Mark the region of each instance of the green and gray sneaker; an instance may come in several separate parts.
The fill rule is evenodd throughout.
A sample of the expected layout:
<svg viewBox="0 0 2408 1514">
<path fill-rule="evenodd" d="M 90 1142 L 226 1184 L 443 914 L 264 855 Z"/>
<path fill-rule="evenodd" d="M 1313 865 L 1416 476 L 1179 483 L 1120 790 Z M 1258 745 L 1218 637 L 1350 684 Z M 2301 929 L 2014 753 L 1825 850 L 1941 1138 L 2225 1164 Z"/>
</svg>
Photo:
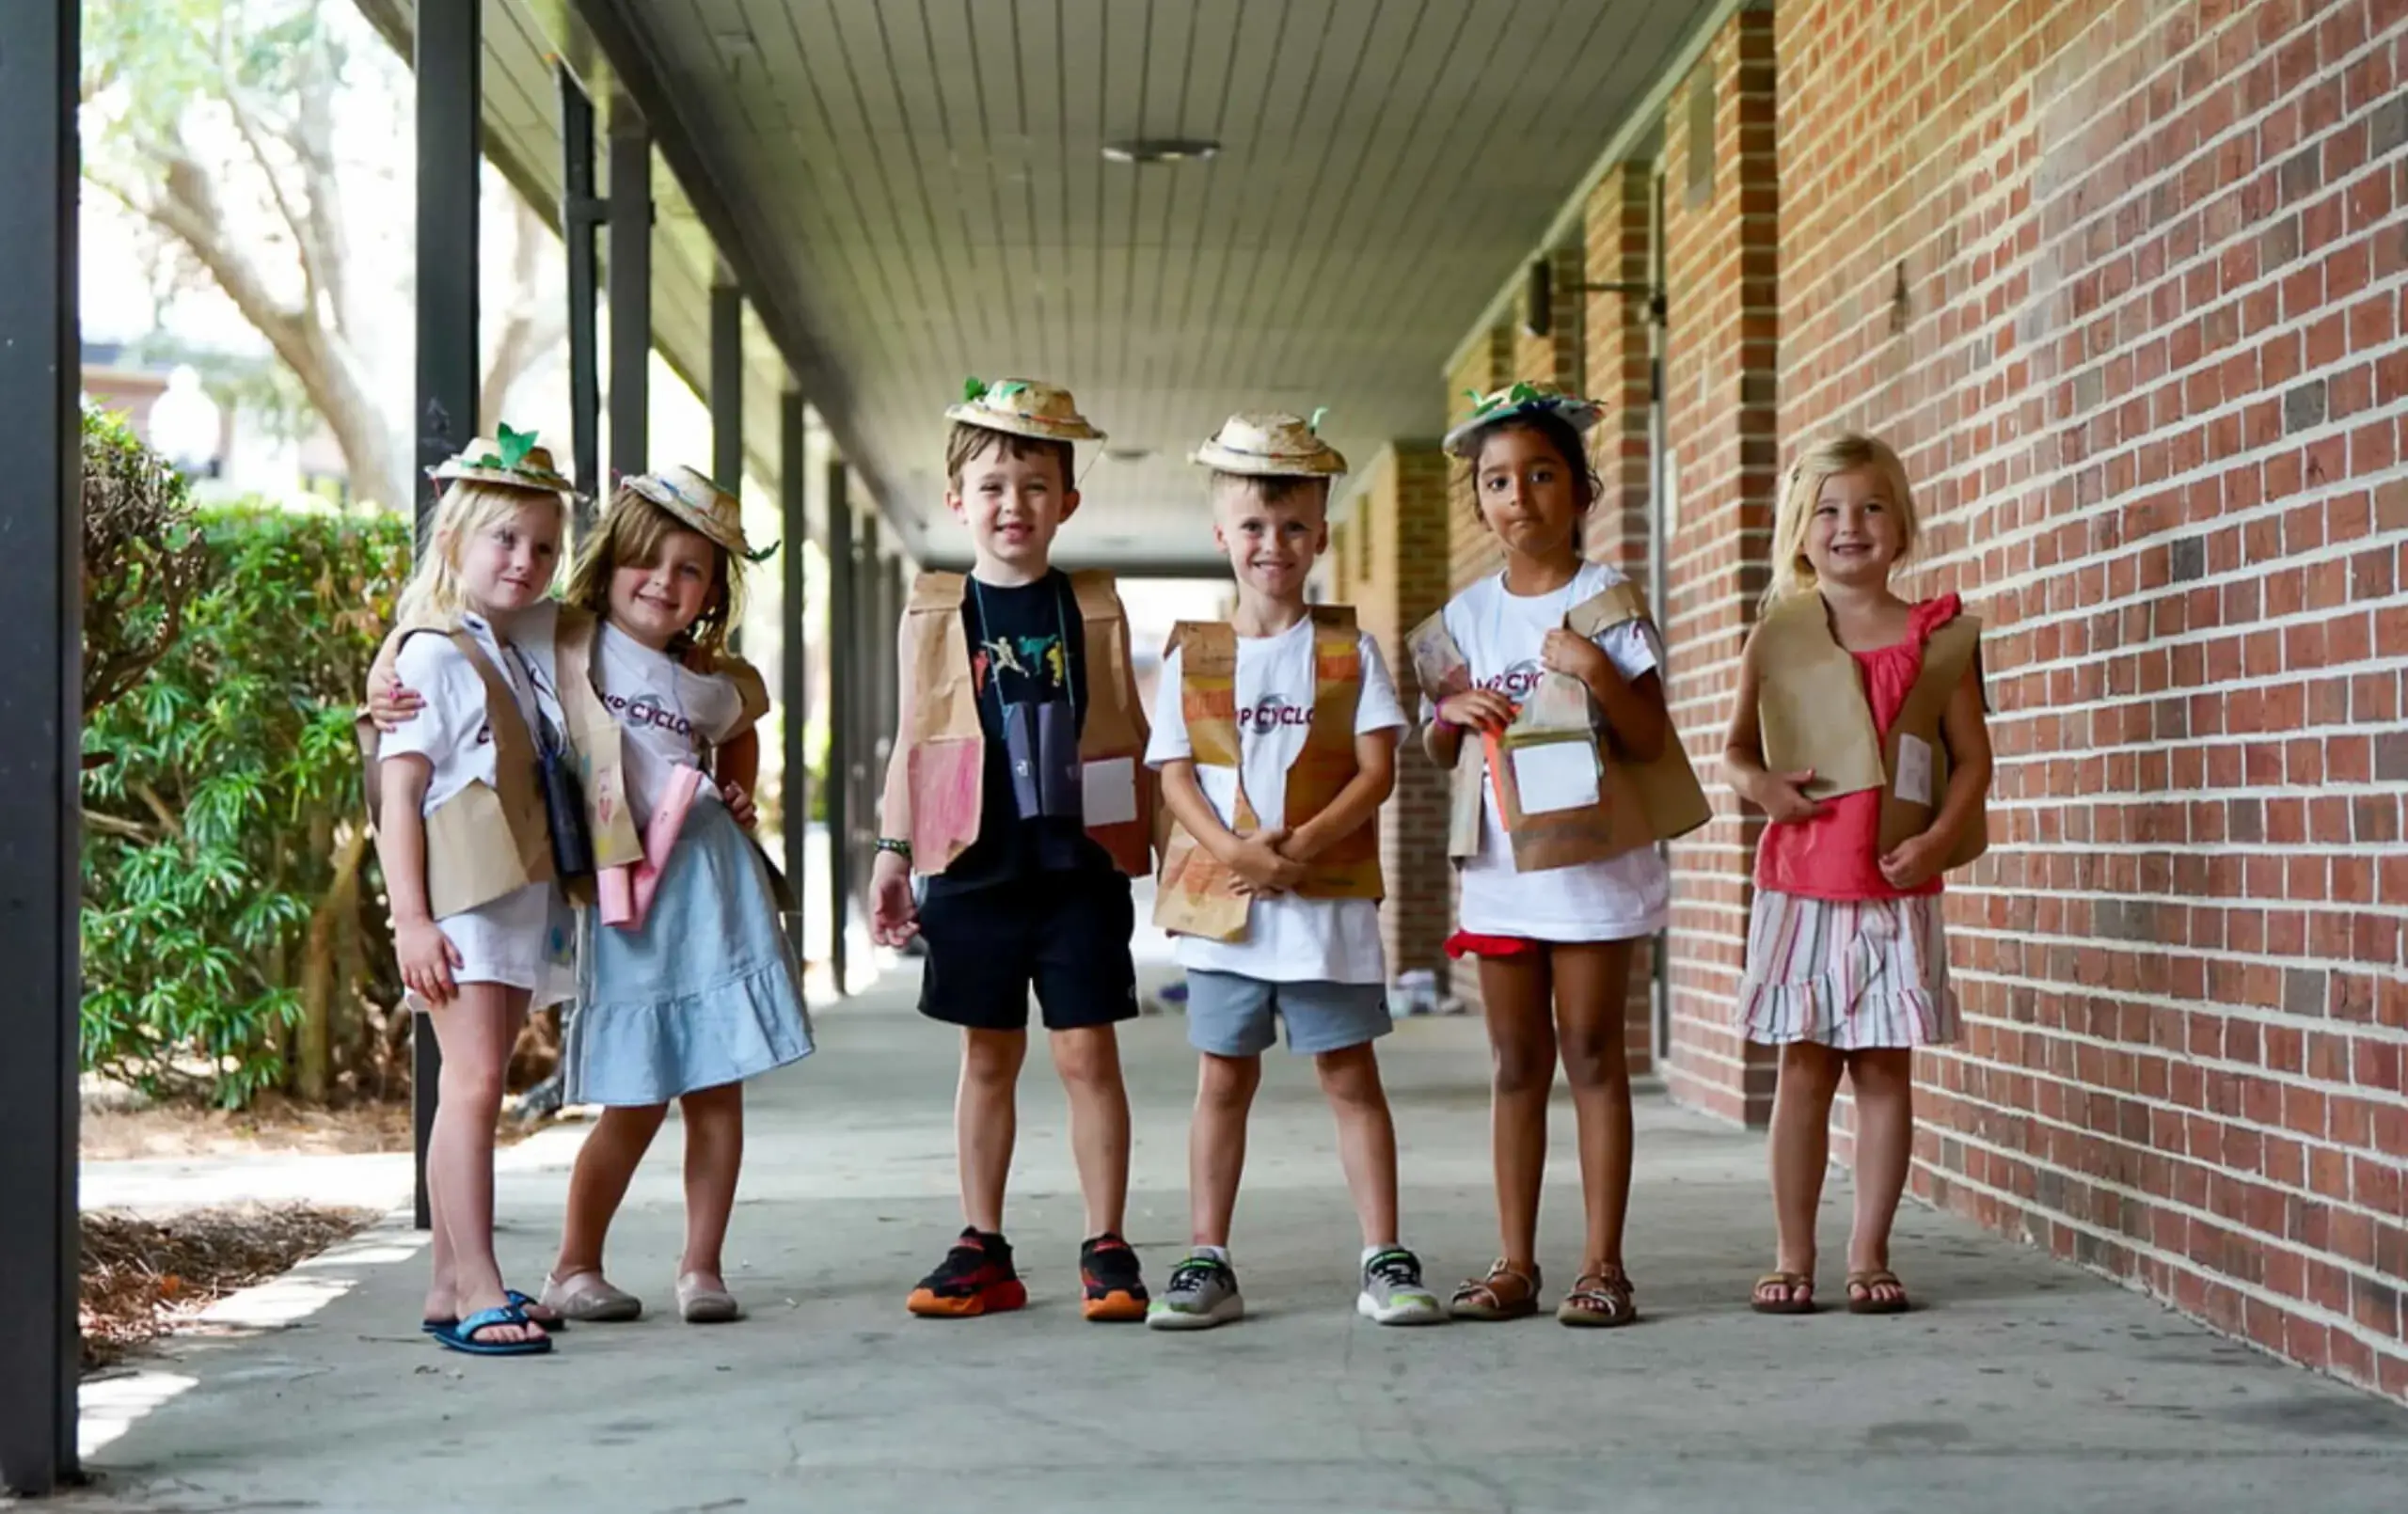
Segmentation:
<svg viewBox="0 0 2408 1514">
<path fill-rule="evenodd" d="M 1148 1327 L 1159 1330 L 1204 1330 L 1240 1318 L 1244 1313 L 1244 1303 L 1231 1265 L 1201 1251 L 1184 1257 L 1173 1270 L 1164 1294 L 1153 1301 L 1147 1315 Z"/>
<path fill-rule="evenodd" d="M 1382 1325 L 1418 1325 L 1446 1322 L 1450 1316 L 1437 1296 L 1423 1284 L 1418 1256 L 1401 1246 L 1377 1252 L 1363 1263 L 1362 1289 L 1357 1301 L 1358 1314 Z"/>
</svg>

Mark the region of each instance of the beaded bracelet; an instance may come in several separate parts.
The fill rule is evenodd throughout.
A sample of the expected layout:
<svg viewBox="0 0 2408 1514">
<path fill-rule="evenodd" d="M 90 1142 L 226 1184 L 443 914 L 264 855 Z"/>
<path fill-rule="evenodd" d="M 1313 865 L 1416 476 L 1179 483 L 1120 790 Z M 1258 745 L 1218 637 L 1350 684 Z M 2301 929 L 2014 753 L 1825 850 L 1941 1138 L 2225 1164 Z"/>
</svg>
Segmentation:
<svg viewBox="0 0 2408 1514">
<path fill-rule="evenodd" d="M 875 843 L 875 851 L 882 853 L 892 853 L 898 856 L 908 862 L 913 859 L 912 847 L 909 841 L 879 836 Z"/>
</svg>

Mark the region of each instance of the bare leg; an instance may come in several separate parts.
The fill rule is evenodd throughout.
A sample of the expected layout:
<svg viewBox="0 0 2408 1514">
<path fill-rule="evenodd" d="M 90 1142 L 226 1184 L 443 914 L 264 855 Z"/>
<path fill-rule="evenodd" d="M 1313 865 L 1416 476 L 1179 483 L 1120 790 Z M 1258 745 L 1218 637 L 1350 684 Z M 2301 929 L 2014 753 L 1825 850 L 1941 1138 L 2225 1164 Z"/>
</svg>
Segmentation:
<svg viewBox="0 0 2408 1514">
<path fill-rule="evenodd" d="M 983 1233 L 1000 1232 L 1006 1182 L 1016 1140 L 1016 1086 L 1027 1046 L 1027 1033 L 964 1029 L 963 1056 L 957 1098 L 956 1128 L 963 1211 L 966 1222 Z"/>
<path fill-rule="evenodd" d="M 1812 1278 L 1816 1259 L 1815 1224 L 1828 1160 L 1830 1111 L 1844 1065 L 1842 1054 L 1814 1042 L 1796 1042 L 1782 1047 L 1768 1146 L 1777 1233 L 1776 1270 Z M 1777 1285 L 1769 1285 L 1758 1295 L 1766 1302 L 1783 1302 Z"/>
<path fill-rule="evenodd" d="M 1846 1064 L 1856 1108 L 1855 1211 L 1848 1263 L 1850 1271 L 1888 1270 L 1891 1232 L 1911 1164 L 1913 1114 L 1910 1049 L 1877 1049 L 1849 1053 Z M 1876 1301 L 1892 1302 L 1903 1297 L 1903 1290 L 1885 1284 L 1869 1291 Z"/>
<path fill-rule="evenodd" d="M 1190 1139 L 1191 1223 L 1194 1243 L 1228 1247 L 1245 1154 L 1248 1112 L 1261 1078 L 1260 1057 L 1226 1057 L 1206 1053 L 1200 1056 L 1198 1089 Z"/>
<path fill-rule="evenodd" d="M 1529 1275 L 1536 1266 L 1535 1231 L 1545 1160 L 1547 1101 L 1554 1077 L 1557 1050 L 1549 1001 L 1553 982 L 1547 950 L 1519 956 L 1481 958 L 1479 969 L 1493 1061 L 1492 1124 L 1493 1159 L 1499 1217 L 1500 1255 L 1511 1268 Z"/>
<path fill-rule="evenodd" d="M 1633 951 L 1630 941 L 1554 945 L 1555 1007 L 1560 1058 L 1576 1108 L 1587 1237 L 1582 1273 L 1622 1269 L 1624 1238 L 1633 1170 L 1633 1114 L 1625 1049 L 1627 986 Z"/>
<path fill-rule="evenodd" d="M 580 1149 L 571 1174 L 562 1237 L 551 1276 L 563 1281 L 586 1273 L 601 1274 L 608 1231 L 636 1172 L 667 1116 L 667 1104 L 606 1108 Z"/>
<path fill-rule="evenodd" d="M 730 1083 L 684 1095 L 680 1101 L 686 1144 L 684 1172 L 687 1218 L 686 1248 L 678 1268 L 681 1275 L 699 1274 L 705 1287 L 724 1291 L 722 1245 L 730 1222 L 742 1162 L 744 1141 L 743 1084 Z"/>
<path fill-rule="evenodd" d="M 1336 1118 L 1341 1161 L 1357 1214 L 1365 1247 L 1393 1245 L 1399 1240 L 1397 1159 L 1394 1128 L 1372 1045 L 1369 1043 L 1315 1056 L 1316 1072 Z"/>
<path fill-rule="evenodd" d="M 429 1173 L 430 1187 L 441 1189 L 440 1210 L 449 1241 L 455 1301 L 461 1318 L 506 1305 L 504 1287 L 493 1250 L 494 1135 L 516 1020 L 524 1012 L 529 991 L 490 984 L 463 984 L 452 1001 L 428 1015 L 444 1055 Z M 491 1344 L 540 1338 L 545 1332 L 531 1325 L 495 1327 L 479 1336 Z"/>
<path fill-rule="evenodd" d="M 1053 1033 L 1051 1049 L 1069 1103 L 1071 1143 L 1085 1204 L 1087 1236 L 1123 1231 L 1131 1147 L 1130 1114 L 1115 1028 L 1108 1024 Z"/>
</svg>

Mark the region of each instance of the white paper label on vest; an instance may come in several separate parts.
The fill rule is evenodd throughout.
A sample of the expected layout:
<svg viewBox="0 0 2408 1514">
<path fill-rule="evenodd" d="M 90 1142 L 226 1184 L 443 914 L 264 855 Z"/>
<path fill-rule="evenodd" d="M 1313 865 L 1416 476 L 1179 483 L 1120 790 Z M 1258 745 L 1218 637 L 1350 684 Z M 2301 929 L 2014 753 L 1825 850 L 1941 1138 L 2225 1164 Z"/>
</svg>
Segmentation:
<svg viewBox="0 0 2408 1514">
<path fill-rule="evenodd" d="M 1133 758 L 1121 757 L 1083 764 L 1083 822 L 1089 827 L 1121 824 L 1134 821 L 1137 817 Z"/>
<path fill-rule="evenodd" d="M 1929 744 L 1914 735 L 1902 733 L 1899 738 L 1895 792 L 1898 798 L 1905 802 L 1925 806 L 1933 805 L 1933 754 Z"/>
<path fill-rule="evenodd" d="M 1561 741 L 1511 749 L 1516 796 L 1524 815 L 1595 806 L 1600 796 L 1598 764 L 1594 749 L 1582 741 Z"/>
</svg>

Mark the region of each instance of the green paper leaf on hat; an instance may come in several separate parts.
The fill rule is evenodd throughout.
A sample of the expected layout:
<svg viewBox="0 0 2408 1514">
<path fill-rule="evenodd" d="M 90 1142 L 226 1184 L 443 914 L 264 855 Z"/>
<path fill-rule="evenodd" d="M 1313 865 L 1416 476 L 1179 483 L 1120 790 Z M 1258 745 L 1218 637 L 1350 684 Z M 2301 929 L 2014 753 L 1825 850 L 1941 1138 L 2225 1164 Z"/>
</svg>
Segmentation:
<svg viewBox="0 0 2408 1514">
<path fill-rule="evenodd" d="M 535 432 L 517 432 L 505 423 L 498 427 L 500 450 L 499 465 L 505 469 L 517 470 L 523 465 L 536 440 Z"/>
<path fill-rule="evenodd" d="M 772 543 L 759 549 L 739 554 L 750 562 L 757 564 L 766 560 L 776 554 L 784 544 L 780 541 Z"/>
<path fill-rule="evenodd" d="M 992 386 L 991 393 L 997 400 L 1007 399 L 1024 391 L 1028 386 L 1019 380 L 1006 380 Z"/>
<path fill-rule="evenodd" d="M 962 403 L 974 403 L 987 394 L 988 386 L 983 381 L 973 375 L 964 379 L 962 390 Z"/>
<path fill-rule="evenodd" d="M 1307 431 L 1318 436 L 1320 425 L 1328 412 L 1329 406 L 1315 407 L 1307 423 Z"/>
</svg>

